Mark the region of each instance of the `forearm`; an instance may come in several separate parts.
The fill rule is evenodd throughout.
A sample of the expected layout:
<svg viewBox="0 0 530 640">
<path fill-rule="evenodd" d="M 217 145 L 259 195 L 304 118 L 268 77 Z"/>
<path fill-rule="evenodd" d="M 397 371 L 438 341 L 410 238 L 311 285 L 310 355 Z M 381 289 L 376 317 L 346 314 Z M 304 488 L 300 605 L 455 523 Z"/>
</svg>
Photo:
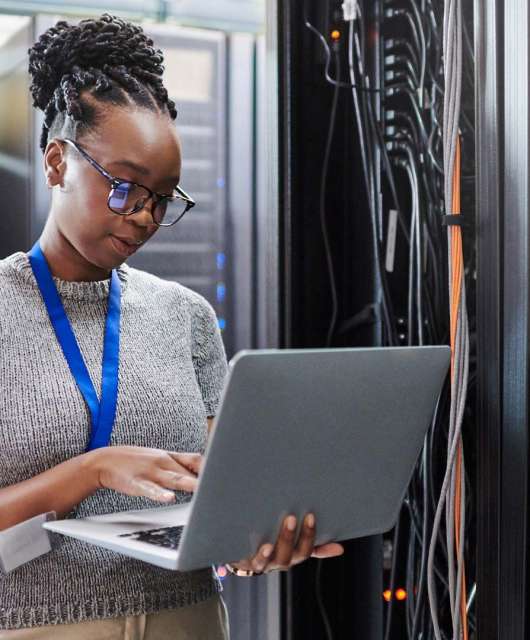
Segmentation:
<svg viewBox="0 0 530 640">
<path fill-rule="evenodd" d="M 93 466 L 95 451 L 77 456 L 27 480 L 0 489 L 0 531 L 44 512 L 55 511 L 58 517 L 62 517 L 72 510 L 72 508 L 98 489 L 98 481 L 97 474 Z"/>
</svg>

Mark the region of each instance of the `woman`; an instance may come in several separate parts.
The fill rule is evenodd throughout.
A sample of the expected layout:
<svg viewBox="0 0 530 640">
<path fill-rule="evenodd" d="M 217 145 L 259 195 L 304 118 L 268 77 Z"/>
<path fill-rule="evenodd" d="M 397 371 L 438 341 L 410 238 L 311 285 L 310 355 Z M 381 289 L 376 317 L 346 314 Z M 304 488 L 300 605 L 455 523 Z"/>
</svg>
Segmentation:
<svg viewBox="0 0 530 640">
<path fill-rule="evenodd" d="M 178 186 L 182 157 L 173 121 L 177 112 L 162 83 L 162 56 L 138 27 L 105 13 L 99 20 L 85 20 L 74 26 L 61 21 L 42 35 L 29 52 L 34 105 L 45 112 L 41 142 L 46 180 L 52 192 L 52 204 L 42 236 L 29 253 L 18 252 L 0 261 L 0 294 L 2 299 L 0 377 L 0 530 L 42 514 L 54 510 L 60 518 L 151 507 L 157 502 L 187 501 L 195 487 L 208 435 L 228 366 L 213 307 L 201 296 L 183 286 L 127 266 L 124 260 L 163 226 L 176 222 L 194 203 Z M 72 539 L 52 535 L 52 551 L 0 577 L 0 638 L 228 638 L 228 622 L 219 580 L 211 568 L 189 572 L 172 572 Z M 315 522 L 309 513 L 297 541 L 293 532 L 294 517 L 287 517 L 277 540 L 261 546 L 254 556 L 232 565 L 242 575 L 287 569 L 311 556 L 326 557 L 343 553 L 340 544 L 313 547 Z"/>
</svg>

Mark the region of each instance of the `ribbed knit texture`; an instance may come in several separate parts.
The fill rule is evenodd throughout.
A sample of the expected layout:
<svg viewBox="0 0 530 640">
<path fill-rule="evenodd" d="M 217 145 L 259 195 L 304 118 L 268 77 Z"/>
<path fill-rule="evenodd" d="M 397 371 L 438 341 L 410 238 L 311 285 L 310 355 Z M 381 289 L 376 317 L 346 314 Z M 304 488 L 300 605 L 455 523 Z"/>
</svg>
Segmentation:
<svg viewBox="0 0 530 640">
<path fill-rule="evenodd" d="M 116 418 L 110 445 L 134 445 L 186 452 L 204 452 L 207 440 L 207 416 L 215 415 L 227 369 L 226 357 L 214 310 L 203 297 L 178 283 L 166 281 L 124 263 L 118 270 L 122 288 L 119 389 Z M 90 413 L 71 374 L 55 335 L 26 253 L 18 251 L 0 262 L 0 487 L 23 481 L 85 451 L 90 433 Z M 53 551 L 6 574 L 0 573 L 0 629 L 30 627 L 153 612 L 200 602 L 223 589 L 212 568 L 189 572 L 172 572 L 74 539 L 52 534 Z M 53 278 L 56 285 L 97 392 L 100 397 L 103 340 L 109 281 L 71 282 Z M 159 506 L 151 499 L 126 496 L 110 490 L 100 490 L 75 507 L 72 517 Z M 177 503 L 190 500 L 190 493 L 176 492 Z"/>
</svg>

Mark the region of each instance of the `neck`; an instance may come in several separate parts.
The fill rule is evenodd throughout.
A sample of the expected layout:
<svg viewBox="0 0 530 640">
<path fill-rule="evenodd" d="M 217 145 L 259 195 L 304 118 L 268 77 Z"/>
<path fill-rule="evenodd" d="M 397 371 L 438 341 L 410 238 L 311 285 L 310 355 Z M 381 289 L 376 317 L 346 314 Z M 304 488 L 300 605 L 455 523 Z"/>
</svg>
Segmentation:
<svg viewBox="0 0 530 640">
<path fill-rule="evenodd" d="M 39 241 L 52 275 L 60 279 L 68 281 L 98 281 L 108 279 L 111 273 L 110 270 L 99 267 L 87 261 L 65 237 L 51 220 L 50 216 L 40 237 Z"/>
</svg>

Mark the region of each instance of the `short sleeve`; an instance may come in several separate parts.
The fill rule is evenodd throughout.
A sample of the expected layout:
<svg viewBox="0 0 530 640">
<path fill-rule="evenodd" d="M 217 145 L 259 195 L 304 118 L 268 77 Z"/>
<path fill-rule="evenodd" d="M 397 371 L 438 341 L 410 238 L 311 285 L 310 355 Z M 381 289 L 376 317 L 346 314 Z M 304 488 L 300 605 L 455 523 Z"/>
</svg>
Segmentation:
<svg viewBox="0 0 530 640">
<path fill-rule="evenodd" d="M 207 417 L 215 416 L 220 399 L 228 369 L 226 354 L 215 311 L 211 305 L 206 299 L 202 297 L 194 301 L 192 313 L 192 358 L 197 379 L 202 395 Z"/>
</svg>

